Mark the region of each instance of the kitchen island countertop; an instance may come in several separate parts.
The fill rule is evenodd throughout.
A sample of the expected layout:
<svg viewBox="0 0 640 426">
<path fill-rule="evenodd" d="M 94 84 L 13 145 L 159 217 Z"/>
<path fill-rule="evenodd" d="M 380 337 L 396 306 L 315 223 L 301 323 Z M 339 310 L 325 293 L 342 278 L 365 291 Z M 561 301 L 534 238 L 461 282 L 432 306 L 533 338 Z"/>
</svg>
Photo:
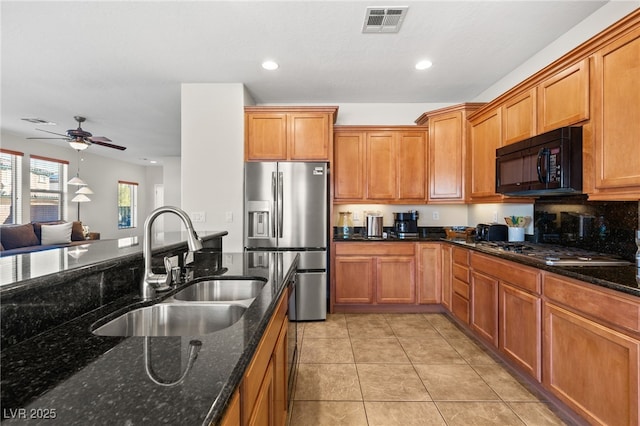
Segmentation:
<svg viewBox="0 0 640 426">
<path fill-rule="evenodd" d="M 254 276 L 268 279 L 263 289 L 238 322 L 227 328 L 204 336 L 152 337 L 104 337 L 93 335 L 90 330 L 92 323 L 118 310 L 128 310 L 151 303 L 141 301 L 137 294 L 130 294 L 52 329 L 3 350 L 1 354 L 3 420 L 10 424 L 62 424 L 66 425 L 81 424 L 170 424 L 193 425 L 216 423 L 220 420 L 256 349 L 290 274 L 294 273 L 298 255 L 294 253 L 275 253 L 257 263 L 250 253 L 223 254 L 221 272 L 226 276 Z M 144 339 L 148 339 L 148 349 L 153 370 L 160 380 L 169 382 L 177 379 L 185 368 L 190 340 L 199 340 L 202 345 L 194 364 L 184 381 L 175 386 L 163 386 L 155 383 L 145 369 Z M 284 265 L 281 270 L 268 265 Z M 160 298 L 171 297 L 175 290 Z"/>
</svg>

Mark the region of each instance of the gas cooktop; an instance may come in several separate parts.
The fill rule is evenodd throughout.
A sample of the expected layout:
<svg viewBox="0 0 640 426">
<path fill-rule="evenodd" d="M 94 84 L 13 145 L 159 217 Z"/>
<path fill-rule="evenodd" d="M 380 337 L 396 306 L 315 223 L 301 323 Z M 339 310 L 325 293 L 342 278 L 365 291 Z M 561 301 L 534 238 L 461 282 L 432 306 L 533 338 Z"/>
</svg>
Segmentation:
<svg viewBox="0 0 640 426">
<path fill-rule="evenodd" d="M 525 257 L 530 260 L 552 266 L 565 266 L 569 267 L 578 266 L 628 266 L 632 263 L 608 254 L 604 254 L 576 248 L 545 244 L 536 244 L 524 242 L 483 242 L 476 245 L 478 246 L 493 251 L 508 253 L 518 257 Z"/>
</svg>

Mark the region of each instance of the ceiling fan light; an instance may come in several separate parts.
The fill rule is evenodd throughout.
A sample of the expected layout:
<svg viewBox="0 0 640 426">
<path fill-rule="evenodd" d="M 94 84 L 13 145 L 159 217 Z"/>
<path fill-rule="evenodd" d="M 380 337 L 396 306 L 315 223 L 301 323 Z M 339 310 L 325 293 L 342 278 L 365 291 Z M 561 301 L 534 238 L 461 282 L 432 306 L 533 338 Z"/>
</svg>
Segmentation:
<svg viewBox="0 0 640 426">
<path fill-rule="evenodd" d="M 80 151 L 87 149 L 89 146 L 90 145 L 82 140 L 71 140 L 69 143 L 70 146 L 74 149 Z"/>
<path fill-rule="evenodd" d="M 74 177 L 66 183 L 69 185 L 82 186 L 86 186 L 87 184 L 81 179 L 78 176 Z"/>
<path fill-rule="evenodd" d="M 87 202 L 92 201 L 84 194 L 78 194 L 70 201 L 75 202 L 79 202 L 79 203 L 83 202 Z"/>
</svg>

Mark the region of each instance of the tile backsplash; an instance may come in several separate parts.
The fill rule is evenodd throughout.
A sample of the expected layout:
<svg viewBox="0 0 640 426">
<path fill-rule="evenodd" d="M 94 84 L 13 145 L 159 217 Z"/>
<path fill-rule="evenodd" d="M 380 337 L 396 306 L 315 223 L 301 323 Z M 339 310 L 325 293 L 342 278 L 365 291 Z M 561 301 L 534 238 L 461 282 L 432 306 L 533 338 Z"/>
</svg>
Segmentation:
<svg viewBox="0 0 640 426">
<path fill-rule="evenodd" d="M 560 244 L 564 246 L 575 247 L 616 255 L 634 262 L 637 248 L 635 241 L 635 230 L 640 227 L 639 202 L 603 201 L 588 201 L 585 196 L 575 196 L 558 198 L 554 197 L 537 199 L 534 206 L 534 242 Z"/>
</svg>

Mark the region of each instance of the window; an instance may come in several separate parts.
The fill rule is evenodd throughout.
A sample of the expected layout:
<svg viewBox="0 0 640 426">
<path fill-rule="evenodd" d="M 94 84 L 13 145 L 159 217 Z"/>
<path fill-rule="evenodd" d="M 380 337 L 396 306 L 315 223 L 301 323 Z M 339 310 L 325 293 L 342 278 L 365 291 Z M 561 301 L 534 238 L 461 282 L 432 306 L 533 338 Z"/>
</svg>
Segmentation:
<svg viewBox="0 0 640 426">
<path fill-rule="evenodd" d="M 22 161 L 23 153 L 19 152 L 0 149 L 0 224 L 15 224 L 21 222 L 22 211 L 21 204 L 21 180 Z"/>
<path fill-rule="evenodd" d="M 118 181 L 118 229 L 122 229 L 133 228 L 137 226 L 137 192 L 138 184 L 134 182 Z"/>
<path fill-rule="evenodd" d="M 30 159 L 30 211 L 31 221 L 51 221 L 64 219 L 66 215 L 66 186 L 68 162 L 66 161 L 32 155 Z"/>
</svg>

